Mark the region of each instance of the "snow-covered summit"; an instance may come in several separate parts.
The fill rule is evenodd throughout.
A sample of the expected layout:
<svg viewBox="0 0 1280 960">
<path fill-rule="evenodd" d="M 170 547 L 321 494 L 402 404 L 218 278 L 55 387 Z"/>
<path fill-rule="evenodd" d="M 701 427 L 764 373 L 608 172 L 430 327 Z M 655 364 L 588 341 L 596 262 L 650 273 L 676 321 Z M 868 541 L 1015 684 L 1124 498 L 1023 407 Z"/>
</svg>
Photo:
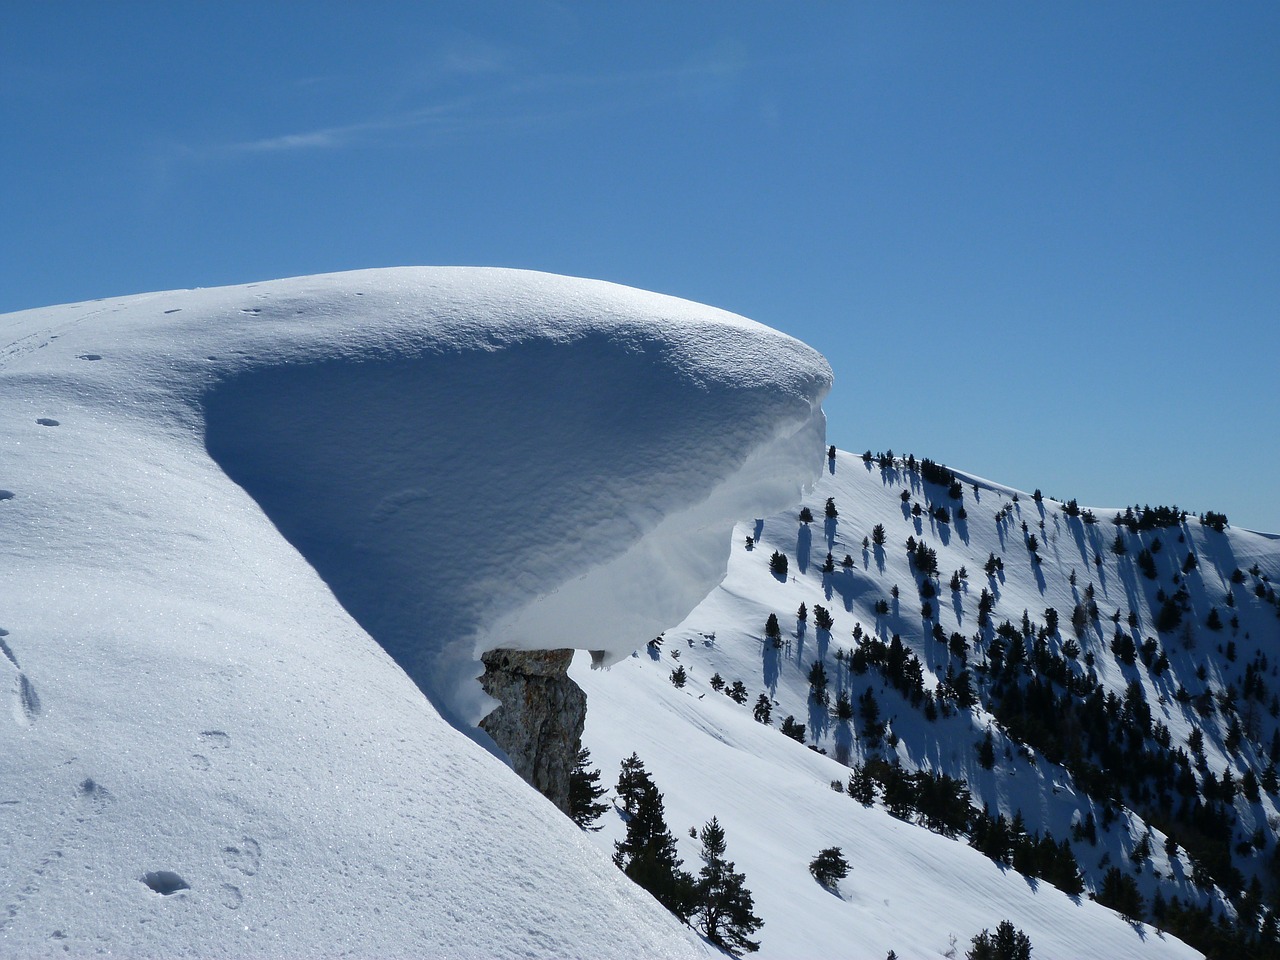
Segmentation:
<svg viewBox="0 0 1280 960">
<path fill-rule="evenodd" d="M 144 295 L 0 316 L 0 555 L 4 556 L 3 667 L 12 677 L 11 719 L 0 733 L 0 895 L 3 950 L 23 955 L 109 949 L 130 955 L 356 954 L 447 956 L 683 955 L 701 944 L 624 878 L 542 799 L 440 717 L 466 727 L 488 707 L 476 681 L 478 652 L 495 647 L 582 647 L 614 660 L 686 614 L 724 574 L 734 520 L 786 506 L 818 470 L 829 367 L 813 350 L 765 327 L 721 311 L 614 285 L 506 270 L 404 268 Z"/>
</svg>

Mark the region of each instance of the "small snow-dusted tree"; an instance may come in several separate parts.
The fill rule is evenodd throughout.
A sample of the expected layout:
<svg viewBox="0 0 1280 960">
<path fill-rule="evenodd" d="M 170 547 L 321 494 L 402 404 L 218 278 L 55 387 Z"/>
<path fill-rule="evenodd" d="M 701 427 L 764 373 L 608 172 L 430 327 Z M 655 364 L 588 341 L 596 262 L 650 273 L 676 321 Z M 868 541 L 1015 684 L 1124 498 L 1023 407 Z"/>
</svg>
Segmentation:
<svg viewBox="0 0 1280 960">
<path fill-rule="evenodd" d="M 883 524 L 876 524 L 873 529 L 871 537 L 873 543 L 878 546 L 882 546 L 886 543 L 887 535 Z"/>
<path fill-rule="evenodd" d="M 834 519 L 839 516 L 833 496 L 826 499 L 825 510 L 825 516 L 829 519 Z"/>
<path fill-rule="evenodd" d="M 726 845 L 724 831 L 714 816 L 701 830 L 703 866 L 696 882 L 696 906 L 693 914 L 699 927 L 709 940 L 735 956 L 742 952 L 756 952 L 760 942 L 751 940 L 750 936 L 763 925 L 763 920 L 754 914 L 753 896 L 745 885 L 745 875 L 735 871 L 735 864 L 725 859 Z"/>
<path fill-rule="evenodd" d="M 581 828 L 585 830 L 597 831 L 602 828 L 595 823 L 609 808 L 608 804 L 599 802 L 599 798 L 605 794 L 605 788 L 599 785 L 601 771 L 590 768 L 590 754 L 588 748 L 582 747 L 578 751 L 573 769 L 570 774 L 569 793 L 570 817 Z"/>
<path fill-rule="evenodd" d="M 739 704 L 745 703 L 749 695 L 745 686 L 741 680 L 735 680 L 727 691 L 727 695 L 735 702 Z"/>
<path fill-rule="evenodd" d="M 811 509 L 807 506 L 802 508 L 799 514 L 799 522 L 805 524 L 812 523 L 814 519 Z"/>
<path fill-rule="evenodd" d="M 818 883 L 827 888 L 834 888 L 839 881 L 847 876 L 849 872 L 849 864 L 843 856 L 840 846 L 822 849 L 809 865 L 810 872 Z"/>
</svg>

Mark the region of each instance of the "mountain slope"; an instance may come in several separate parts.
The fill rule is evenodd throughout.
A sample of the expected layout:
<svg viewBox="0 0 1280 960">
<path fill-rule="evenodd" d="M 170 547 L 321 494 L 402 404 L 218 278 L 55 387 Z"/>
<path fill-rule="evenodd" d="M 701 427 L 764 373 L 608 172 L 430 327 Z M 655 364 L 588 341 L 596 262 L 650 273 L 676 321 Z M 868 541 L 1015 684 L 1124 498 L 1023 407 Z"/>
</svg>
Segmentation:
<svg viewBox="0 0 1280 960">
<path fill-rule="evenodd" d="M 1075 905 L 1046 882 L 1024 880 L 963 845 L 886 816 L 883 795 L 871 810 L 829 787 L 872 760 L 964 780 L 974 803 L 1070 843 L 1091 894 L 1114 865 L 1133 877 L 1149 908 L 1156 896 L 1237 915 L 1230 898 L 1255 875 L 1269 888 L 1278 798 L 1264 789 L 1253 803 L 1238 793 L 1229 809 L 1231 843 L 1197 847 L 1199 871 L 1187 847 L 1194 839 L 1176 814 L 1189 797 L 1173 788 L 1144 797 L 1099 755 L 1046 757 L 1059 744 L 1020 725 L 1021 744 L 996 718 L 1013 718 L 1008 691 L 1047 681 L 1058 665 L 1118 702 L 1116 730 L 1141 728 L 1122 708 L 1134 685 L 1151 713 L 1147 733 L 1163 724 L 1174 752 L 1200 729 L 1206 773 L 1263 776 L 1276 723 L 1270 700 L 1279 689 L 1271 663 L 1280 633 L 1270 573 L 1280 571 L 1280 541 L 1228 526 L 1220 532 L 1191 518 L 1170 527 L 1131 532 L 1110 522 L 1124 511 L 1095 510 L 1097 524 L 1066 515 L 1064 506 L 969 476 L 958 476 L 960 499 L 899 460 L 884 466 L 839 452 L 812 492 L 786 512 L 739 526 L 726 579 L 678 628 L 604 677 L 578 672 L 589 697 L 586 741 L 609 780 L 620 759 L 635 750 L 650 767 L 680 830 L 718 815 L 765 918 L 762 955 L 788 956 L 807 938 L 829 950 L 857 933 L 871 938 L 865 955 L 930 955 L 1007 917 L 1025 930 L 1043 956 L 1180 954 L 1177 942 L 1131 926 L 1085 898 Z M 835 901 L 807 876 L 808 860 L 831 844 L 843 846 L 855 869 Z M 900 638 L 900 659 L 918 658 L 922 696 L 910 694 L 910 680 L 874 664 Z M 1161 633 L 1159 591 L 1175 594 L 1175 578 L 1187 591 L 1182 626 Z M 1202 715 L 1203 698 L 1180 702 L 1179 688 L 1194 696 L 1234 688 L 1237 709 Z M 1025 646 L 1024 660 L 1012 670 L 994 669 L 990 654 L 1015 634 Z M 1100 614 L 1076 635 L 1071 613 L 1092 588 Z M 938 574 L 927 578 L 907 550 L 908 537 L 935 552 Z M 964 709 L 947 690 L 965 667 L 979 705 Z M 830 681 L 827 707 L 810 694 L 813 663 L 821 662 Z M 788 714 L 806 726 L 807 750 L 777 731 Z M 878 745 L 861 707 L 869 690 L 885 728 Z M 1112 652 L 1116 630 L 1136 640 L 1132 665 Z M 1154 580 L 1143 574 L 1137 557 L 1159 537 Z M 714 689 L 713 678 L 747 687 L 741 706 Z M 753 707 L 762 693 L 773 703 L 770 726 L 754 722 Z M 1207 855 L 1225 846 L 1240 877 L 1233 878 Z M 840 691 L 849 695 L 854 715 L 846 722 L 831 715 Z M 991 729 L 996 762 L 985 770 L 977 748 Z M 1227 745 L 1233 718 L 1252 731 L 1233 751 Z M 1242 854 L 1233 847 L 1262 830 L 1263 850 Z M 995 598 L 986 626 L 977 623 L 982 590 Z M 1072 839 L 1092 814 L 1098 841 Z M 1192 761 L 1195 800 L 1205 798 L 1205 776 Z M 788 555 L 786 577 L 769 569 L 774 551 Z M 783 632 L 777 647 L 764 634 L 771 613 Z M 1225 626 L 1218 632 L 1204 625 L 1215 603 Z M 829 632 L 815 625 L 819 605 L 834 619 Z M 1166 852 L 1166 828 L 1183 841 L 1172 857 Z M 1162 754 L 1148 734 L 1137 757 Z M 982 569 L 993 554 L 1004 562 L 991 578 Z M 1057 630 L 1043 631 L 1050 607 L 1060 614 Z M 680 666 L 689 678 L 680 690 L 668 678 Z M 683 856 L 696 865 L 697 843 L 687 839 Z M 951 575 L 964 567 L 969 577 L 952 592 Z M 816 519 L 808 525 L 797 520 L 803 503 Z M 870 542 L 878 525 L 886 531 L 883 548 Z M 1118 530 L 1127 547 L 1123 556 L 1112 551 Z M 1135 861 L 1148 829 L 1149 858 Z M 1084 733 L 1072 730 L 1061 739 L 1085 744 Z M 600 842 L 622 835 L 613 820 Z M 1155 637 L 1149 664 L 1140 646 Z M 1188 551 L 1199 564 L 1182 575 Z M 839 516 L 824 517 L 828 497 Z M 1065 711 L 1047 723 L 1068 724 Z M 1024 609 L 1032 630 L 1022 637 Z M 945 506 L 947 523 L 931 515 Z M 830 551 L 835 569 L 822 572 Z"/>
<path fill-rule="evenodd" d="M 505 642 L 536 643 L 528 623 L 572 606 L 572 583 L 601 569 L 630 575 L 609 598 L 634 630 L 591 645 L 606 657 L 624 655 L 660 625 L 682 617 L 722 574 L 733 515 L 790 499 L 813 472 L 829 370 L 819 355 L 781 334 L 717 310 L 606 284 L 511 271 L 421 269 L 364 272 L 45 308 L 0 318 L 0 543 L 5 589 L 0 617 L 6 709 L 0 727 L 0 952 L 13 957 L 111 952 L 131 956 L 701 956 L 706 947 L 617 872 L 558 811 L 478 743 L 485 736 L 458 719 L 484 712 L 478 656 L 501 627 Z M 685 557 L 680 591 L 646 565 L 673 551 Z M 254 469 L 267 463 L 292 487 L 292 505 Z M 622 471 L 630 512 L 621 511 L 605 479 Z M 559 377 L 592 369 L 608 377 L 559 385 Z M 655 414 L 625 431 L 616 410 Z M 681 400 L 682 418 L 662 406 L 664 396 Z"/>
</svg>

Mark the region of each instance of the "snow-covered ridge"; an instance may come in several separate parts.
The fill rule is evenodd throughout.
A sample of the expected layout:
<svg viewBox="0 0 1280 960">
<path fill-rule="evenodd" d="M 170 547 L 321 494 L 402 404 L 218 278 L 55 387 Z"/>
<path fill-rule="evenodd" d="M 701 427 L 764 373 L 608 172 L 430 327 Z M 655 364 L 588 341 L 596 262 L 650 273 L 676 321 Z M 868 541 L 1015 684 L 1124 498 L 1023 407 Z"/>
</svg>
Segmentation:
<svg viewBox="0 0 1280 960">
<path fill-rule="evenodd" d="M 0 540 L 7 594 L 0 616 L 13 713 L 0 732 L 0 892 L 3 947 L 23 955 L 107 947 L 132 955 L 323 954 L 493 956 L 683 955 L 700 945 L 579 838 L 576 829 L 488 754 L 447 726 L 383 649 L 399 658 L 441 711 L 463 726 L 484 710 L 475 657 L 486 647 L 587 647 L 615 659 L 689 611 L 724 572 L 733 520 L 788 504 L 819 467 L 828 366 L 812 349 L 760 325 L 707 307 L 603 283 L 503 270 L 404 268 L 148 295 L 29 311 L 0 317 Z"/>
</svg>

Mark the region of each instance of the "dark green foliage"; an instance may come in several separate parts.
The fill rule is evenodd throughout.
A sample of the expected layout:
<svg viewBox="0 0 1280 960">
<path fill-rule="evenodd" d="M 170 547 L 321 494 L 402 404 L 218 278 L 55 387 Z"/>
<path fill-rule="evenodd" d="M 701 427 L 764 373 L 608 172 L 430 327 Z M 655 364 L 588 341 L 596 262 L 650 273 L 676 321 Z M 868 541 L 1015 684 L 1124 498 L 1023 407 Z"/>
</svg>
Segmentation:
<svg viewBox="0 0 1280 960">
<path fill-rule="evenodd" d="M 833 497 L 827 497 L 825 505 L 825 516 L 830 519 L 836 519 L 839 515 Z"/>
<path fill-rule="evenodd" d="M 799 522 L 806 524 L 813 522 L 814 518 L 811 509 L 807 506 L 802 508 L 799 514 Z"/>
<path fill-rule="evenodd" d="M 771 724 L 771 715 L 772 705 L 767 695 L 763 693 L 759 695 L 753 710 L 753 716 L 756 721 L 766 725 Z"/>
<path fill-rule="evenodd" d="M 1224 627 L 1219 613 L 1216 606 L 1210 608 L 1210 611 L 1206 621 L 1206 626 L 1211 630 L 1219 631 Z"/>
<path fill-rule="evenodd" d="M 1156 616 L 1155 625 L 1157 631 L 1164 633 L 1171 632 L 1179 626 L 1182 620 L 1182 612 L 1180 606 L 1171 598 L 1166 598 Z"/>
<path fill-rule="evenodd" d="M 920 462 L 920 476 L 927 482 L 950 488 L 956 480 L 954 473 L 946 467 L 932 461 L 924 457 Z"/>
<path fill-rule="evenodd" d="M 727 694 L 735 703 L 744 704 L 749 696 L 747 689 L 741 680 L 735 680 L 727 690 Z"/>
<path fill-rule="evenodd" d="M 1218 532 L 1223 532 L 1226 525 L 1228 525 L 1228 519 L 1225 514 L 1208 511 L 1200 516 L 1200 523 Z"/>
<path fill-rule="evenodd" d="M 799 622 L 807 622 L 808 613 L 806 605 L 802 602 L 799 607 L 796 615 Z"/>
<path fill-rule="evenodd" d="M 836 717 L 839 721 L 847 721 L 853 718 L 854 712 L 852 703 L 847 692 L 842 689 L 837 695 L 835 708 L 834 712 Z"/>
<path fill-rule="evenodd" d="M 1100 903 L 1115 910 L 1131 922 L 1142 921 L 1145 909 L 1145 902 L 1138 888 L 1135 878 L 1113 866 L 1106 872 L 1100 889 L 1094 899 Z"/>
<path fill-rule="evenodd" d="M 646 783 L 650 782 L 648 774 L 637 754 L 633 752 L 631 756 L 621 762 L 619 778 L 616 787 L 616 791 L 626 813 L 631 814 L 635 812 L 640 797 Z"/>
<path fill-rule="evenodd" d="M 686 685 L 687 679 L 687 673 L 683 665 L 681 665 L 671 672 L 670 677 L 671 683 L 677 688 L 682 688 Z"/>
<path fill-rule="evenodd" d="M 887 537 L 885 529 L 882 524 L 876 524 L 873 529 L 871 538 L 873 543 L 878 546 L 883 546 Z"/>
<path fill-rule="evenodd" d="M 724 832 L 714 817 L 701 830 L 703 864 L 695 885 L 695 905 L 693 913 L 699 928 L 709 940 L 735 956 L 742 952 L 756 952 L 760 944 L 749 936 L 763 925 L 763 920 L 754 914 L 753 894 L 745 887 L 745 875 L 735 872 L 735 864 L 725 859 L 726 844 Z"/>
<path fill-rule="evenodd" d="M 784 720 L 781 727 L 782 733 L 799 743 L 804 743 L 806 731 L 806 724 L 797 723 L 793 715 L 788 715 Z"/>
<path fill-rule="evenodd" d="M 776 614 L 771 613 L 767 619 L 765 630 L 765 637 L 773 642 L 775 647 L 781 646 L 782 633 Z"/>
<path fill-rule="evenodd" d="M 815 604 L 814 609 L 814 613 L 816 626 L 820 629 L 830 631 L 833 625 L 833 619 L 828 609 L 819 604 Z"/>
<path fill-rule="evenodd" d="M 709 682 L 712 689 L 716 692 L 720 692 L 726 687 L 726 681 L 718 672 L 714 673 Z"/>
<path fill-rule="evenodd" d="M 811 695 L 815 701 L 825 705 L 828 701 L 828 679 L 824 665 L 821 660 L 815 660 L 810 667 L 807 678 L 810 685 Z"/>
<path fill-rule="evenodd" d="M 985 930 L 971 939 L 971 948 L 966 954 L 967 960 L 1030 960 L 1032 948 L 1029 938 L 1020 930 L 1015 928 L 1011 922 L 1005 920 L 999 924 L 994 935 Z"/>
<path fill-rule="evenodd" d="M 638 773 L 637 796 L 634 812 L 627 821 L 626 838 L 622 841 L 615 841 L 614 863 L 631 879 L 654 896 L 660 903 L 684 922 L 688 922 L 696 907 L 696 892 L 693 877 L 682 869 L 682 863 L 677 854 L 676 841 L 666 825 L 662 795 L 641 765 Z"/>
<path fill-rule="evenodd" d="M 978 757 L 980 765 L 983 769 L 990 770 L 994 767 L 995 759 L 994 741 L 992 732 L 989 728 L 985 734 L 983 740 L 978 743 Z"/>
<path fill-rule="evenodd" d="M 770 571 L 777 576 L 785 578 L 788 573 L 788 560 L 785 554 L 775 550 L 770 559 Z"/>
<path fill-rule="evenodd" d="M 589 750 L 584 747 L 579 749 L 570 777 L 569 792 L 570 818 L 582 829 L 596 831 L 602 828 L 595 823 L 609 808 L 609 804 L 599 802 L 599 798 L 605 794 L 606 789 L 598 784 L 602 773 L 589 767 L 590 759 Z"/>
<path fill-rule="evenodd" d="M 831 847 L 822 849 L 809 865 L 810 872 L 818 883 L 827 888 L 833 888 L 839 881 L 847 876 L 849 871 L 849 864 L 843 855 L 840 847 Z"/>
</svg>

